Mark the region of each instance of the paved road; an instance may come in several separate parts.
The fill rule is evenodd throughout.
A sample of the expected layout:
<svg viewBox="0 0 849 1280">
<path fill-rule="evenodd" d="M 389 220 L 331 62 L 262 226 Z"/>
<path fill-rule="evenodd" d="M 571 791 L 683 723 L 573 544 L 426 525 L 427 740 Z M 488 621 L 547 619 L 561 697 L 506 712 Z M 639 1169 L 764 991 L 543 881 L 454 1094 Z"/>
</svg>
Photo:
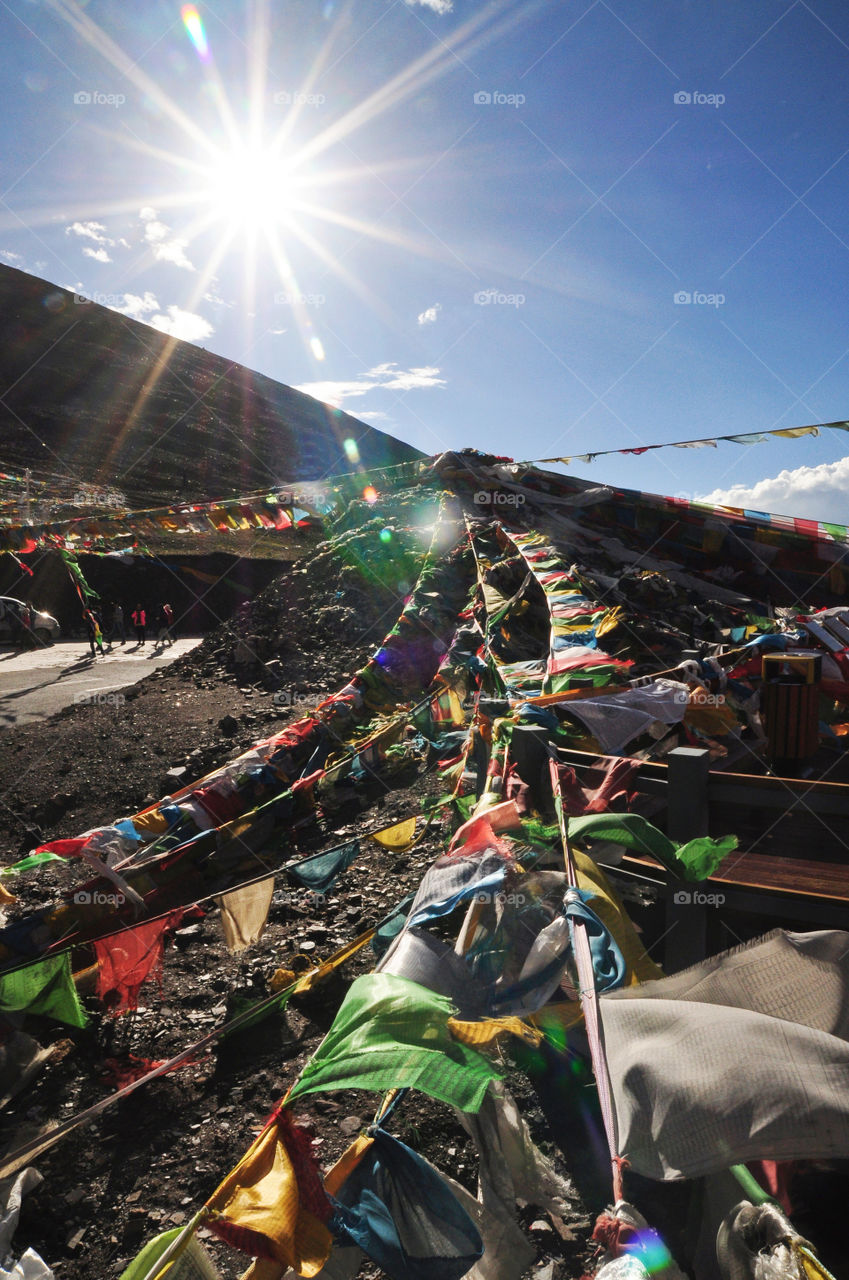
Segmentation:
<svg viewBox="0 0 849 1280">
<path fill-rule="evenodd" d="M 75 702 L 90 699 L 107 700 L 114 691 L 134 683 L 200 644 L 200 638 L 177 639 L 173 645 L 159 649 L 150 641 L 139 647 L 134 640 L 106 649 L 105 655 L 92 659 L 87 640 L 61 642 L 49 647 L 21 653 L 6 647 L 0 648 L 0 728 L 39 721 Z"/>
</svg>

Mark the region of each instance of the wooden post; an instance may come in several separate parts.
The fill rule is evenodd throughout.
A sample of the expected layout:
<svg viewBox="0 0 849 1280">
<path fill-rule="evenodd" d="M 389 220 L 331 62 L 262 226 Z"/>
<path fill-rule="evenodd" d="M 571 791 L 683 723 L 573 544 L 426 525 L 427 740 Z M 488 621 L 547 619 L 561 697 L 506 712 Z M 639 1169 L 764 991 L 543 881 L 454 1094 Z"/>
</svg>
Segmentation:
<svg viewBox="0 0 849 1280">
<path fill-rule="evenodd" d="M 668 767 L 668 806 L 667 833 L 671 839 L 683 842 L 709 833 L 709 822 L 707 789 L 710 758 L 708 749 L 680 747 L 671 751 L 667 757 Z"/>
<path fill-rule="evenodd" d="M 676 748 L 668 754 L 668 799 L 667 832 L 670 838 L 681 843 L 709 833 L 708 796 L 707 792 L 710 758 L 708 749 L 690 748 Z M 696 901 L 698 886 L 684 881 L 672 880 L 667 884 L 664 966 L 670 973 L 679 971 L 704 959 L 707 951 L 707 906 Z"/>
</svg>

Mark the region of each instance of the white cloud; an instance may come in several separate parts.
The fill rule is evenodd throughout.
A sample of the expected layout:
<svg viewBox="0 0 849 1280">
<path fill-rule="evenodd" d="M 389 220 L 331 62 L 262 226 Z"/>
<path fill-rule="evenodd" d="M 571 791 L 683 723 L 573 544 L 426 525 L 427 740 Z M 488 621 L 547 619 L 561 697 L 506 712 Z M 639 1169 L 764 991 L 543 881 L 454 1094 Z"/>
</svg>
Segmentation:
<svg viewBox="0 0 849 1280">
<path fill-rule="evenodd" d="M 217 277 L 213 277 L 208 290 L 203 296 L 204 300 L 215 306 L 226 307 L 230 308 L 234 306 L 234 303 L 225 301 L 221 296 L 219 290 L 219 282 Z"/>
<path fill-rule="evenodd" d="M 112 309 L 131 318 L 148 323 L 147 316 L 159 310 L 159 304 L 153 293 L 147 292 L 142 296 L 124 293 L 124 306 L 113 306 Z"/>
<path fill-rule="evenodd" d="M 191 342 L 197 342 L 210 336 L 214 331 L 213 326 L 203 317 L 195 313 L 188 312 L 172 304 L 167 307 L 167 315 L 158 314 L 153 316 L 149 322 L 152 326 L 175 338 Z"/>
<path fill-rule="evenodd" d="M 65 234 L 90 239 L 101 245 L 114 245 L 114 240 L 105 235 L 105 226 L 99 222 L 93 221 L 82 222 L 76 221 L 65 228 Z"/>
<path fill-rule="evenodd" d="M 782 471 L 776 476 L 763 479 L 750 486 L 736 485 L 726 489 L 716 489 L 699 500 L 714 504 L 745 508 L 841 524 L 849 524 L 849 455 L 834 462 Z"/>
<path fill-rule="evenodd" d="M 19 263 L 23 263 L 24 259 L 21 255 L 12 251 L 4 249 L 0 249 L 0 258 L 8 264 L 10 265 Z"/>
<path fill-rule="evenodd" d="M 280 336 L 285 334 L 289 331 L 285 328 L 273 328 L 269 331 L 272 336 Z"/>
<path fill-rule="evenodd" d="M 453 0 L 406 0 L 406 3 L 411 6 L 416 3 L 420 3 L 425 7 L 430 9 L 437 14 L 442 15 L 450 13 L 453 9 Z"/>
<path fill-rule="evenodd" d="M 417 324 L 422 325 L 431 324 L 436 322 L 438 315 L 442 308 L 441 303 L 436 303 L 418 315 L 417 320 Z"/>
<path fill-rule="evenodd" d="M 155 296 L 148 291 L 142 296 L 125 293 L 123 305 L 110 308 L 119 313 L 146 324 L 172 337 L 191 342 L 196 342 L 209 336 L 214 332 L 213 326 L 202 316 L 182 309 L 173 304 L 166 306 L 163 310 Z"/>
<path fill-rule="evenodd" d="M 106 249 L 102 247 L 95 249 L 88 246 L 84 246 L 82 251 L 83 255 L 102 263 L 111 263 L 112 259 Z"/>
<path fill-rule="evenodd" d="M 392 421 L 390 415 L 380 410 L 373 410 L 358 407 L 356 416 L 363 420 L 367 419 L 372 422 L 379 421 Z"/>
<path fill-rule="evenodd" d="M 404 391 L 446 386 L 445 380 L 439 377 L 439 369 L 431 366 L 415 367 L 408 370 L 400 370 L 395 362 L 379 365 L 354 379 L 334 381 L 324 381 L 301 384 L 296 389 L 339 408 L 345 400 L 357 398 L 377 389 Z"/>
<path fill-rule="evenodd" d="M 195 271 L 194 264 L 190 261 L 185 252 L 188 241 L 172 235 L 170 227 L 159 219 L 157 213 L 152 207 L 146 206 L 139 211 L 139 216 L 144 226 L 144 236 L 156 260 L 169 262 L 183 269 Z"/>
</svg>

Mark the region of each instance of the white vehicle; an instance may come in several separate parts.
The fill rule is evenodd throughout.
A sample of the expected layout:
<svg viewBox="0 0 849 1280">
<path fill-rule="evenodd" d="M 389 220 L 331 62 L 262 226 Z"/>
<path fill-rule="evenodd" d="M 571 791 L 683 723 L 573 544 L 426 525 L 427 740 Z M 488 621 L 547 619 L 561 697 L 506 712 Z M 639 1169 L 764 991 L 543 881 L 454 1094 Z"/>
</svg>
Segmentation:
<svg viewBox="0 0 849 1280">
<path fill-rule="evenodd" d="M 17 643 L 20 635 L 20 622 L 21 612 L 25 607 L 23 602 L 15 598 L 0 596 L 0 644 Z M 42 645 L 52 644 L 60 635 L 60 626 L 56 619 L 50 614 L 32 609 L 31 630 L 36 643 Z"/>
</svg>

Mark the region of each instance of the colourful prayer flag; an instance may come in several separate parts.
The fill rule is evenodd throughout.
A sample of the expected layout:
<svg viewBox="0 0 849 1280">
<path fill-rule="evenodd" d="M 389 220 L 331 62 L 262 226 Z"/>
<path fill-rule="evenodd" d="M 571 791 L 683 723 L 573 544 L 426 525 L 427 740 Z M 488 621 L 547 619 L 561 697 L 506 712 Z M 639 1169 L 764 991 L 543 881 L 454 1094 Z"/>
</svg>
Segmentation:
<svg viewBox="0 0 849 1280">
<path fill-rule="evenodd" d="M 489 1081 L 501 1075 L 485 1057 L 454 1039 L 447 1024 L 456 1011 L 449 1000 L 411 981 L 386 973 L 372 973 L 360 977 L 352 984 L 332 1026 L 289 1095 L 290 1099 L 316 1091 L 357 1088 L 381 1092 L 390 1088 L 413 1087 L 461 1110 L 474 1112 L 480 1107 Z"/>
</svg>

